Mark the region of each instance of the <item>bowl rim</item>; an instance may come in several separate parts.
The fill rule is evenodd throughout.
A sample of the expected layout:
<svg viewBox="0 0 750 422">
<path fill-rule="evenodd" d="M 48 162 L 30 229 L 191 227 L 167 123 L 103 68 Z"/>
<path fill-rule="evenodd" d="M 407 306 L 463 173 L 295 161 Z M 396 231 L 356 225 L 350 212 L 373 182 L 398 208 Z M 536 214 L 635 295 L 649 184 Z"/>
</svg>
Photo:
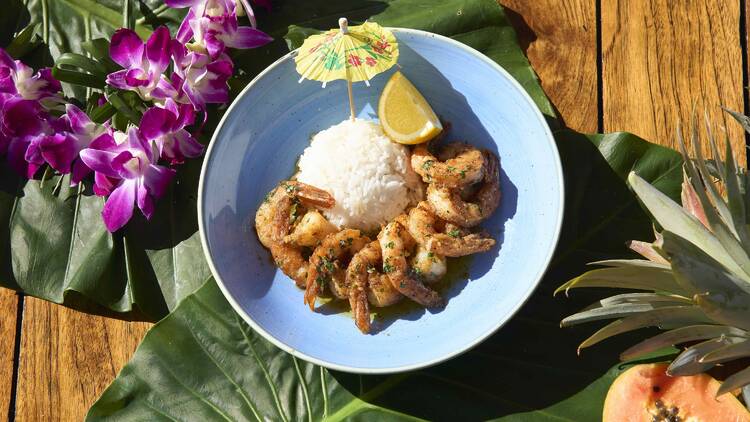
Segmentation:
<svg viewBox="0 0 750 422">
<path fill-rule="evenodd" d="M 390 374 L 411 371 L 436 365 L 469 351 L 492 335 L 509 321 L 529 299 L 538 286 L 547 270 L 557 246 L 561 231 L 565 206 L 564 179 L 559 152 L 553 134 L 542 112 L 521 84 L 507 71 L 493 60 L 472 47 L 445 36 L 417 29 L 394 27 L 387 28 L 395 33 L 402 33 L 439 39 L 471 54 L 489 65 L 508 79 L 513 86 L 521 92 L 522 96 L 531 106 L 555 155 L 553 162 L 557 176 L 560 206 L 558 210 L 552 241 L 532 283 L 530 283 L 522 299 L 512 307 L 510 312 L 482 334 L 452 351 L 433 359 L 408 365 L 376 368 L 359 367 L 338 364 L 310 356 L 284 343 L 265 330 L 248 315 L 227 288 L 214 265 L 205 231 L 203 214 L 205 179 L 213 147 L 227 119 L 239 102 L 260 79 L 283 62 L 292 58 L 297 54 L 298 49 L 293 50 L 278 59 L 258 74 L 252 80 L 237 96 L 222 117 L 206 150 L 199 179 L 197 204 L 199 230 L 202 248 L 212 274 L 222 293 L 235 311 L 262 337 L 289 354 L 309 362 L 329 369 L 358 374 Z"/>
</svg>

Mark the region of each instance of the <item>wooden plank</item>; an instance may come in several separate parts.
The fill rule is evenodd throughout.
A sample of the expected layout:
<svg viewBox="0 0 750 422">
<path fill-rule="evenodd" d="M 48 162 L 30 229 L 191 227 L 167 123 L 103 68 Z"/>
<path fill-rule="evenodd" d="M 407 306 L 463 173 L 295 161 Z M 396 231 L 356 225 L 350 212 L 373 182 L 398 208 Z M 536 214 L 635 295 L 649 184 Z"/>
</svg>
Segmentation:
<svg viewBox="0 0 750 422">
<path fill-rule="evenodd" d="M 16 341 L 16 323 L 18 300 L 18 296 L 15 292 L 5 289 L 0 289 L 0 340 L 0 372 L 0 419 L 9 414 L 9 408 L 13 392 L 12 387 L 12 379 L 14 364 L 14 349 Z"/>
<path fill-rule="evenodd" d="M 745 140 L 741 127 L 720 109 L 722 105 L 733 110 L 743 111 L 742 54 L 739 32 L 739 1 L 692 0 L 686 1 L 654 0 L 602 0 L 601 8 L 602 22 L 603 118 L 605 131 L 630 131 L 653 142 L 674 147 L 677 122 L 689 123 L 693 104 L 702 117 L 705 110 L 718 133 L 725 126 L 739 160 L 745 164 Z M 704 142 L 705 152 L 709 146 Z"/>
<path fill-rule="evenodd" d="M 122 367 L 130 358 L 151 324 L 140 322 L 129 322 L 83 313 L 38 299 L 26 297 L 23 318 L 21 351 L 16 402 L 16 413 L 18 420 L 64 420 L 82 420 L 88 409 L 115 377 Z"/>
<path fill-rule="evenodd" d="M 596 132 L 598 123 L 597 50 L 596 0 L 499 0 L 506 8 L 506 12 L 518 33 L 522 46 L 527 48 L 526 53 L 534 69 L 539 76 L 543 89 L 556 107 L 567 127 L 584 132 Z"/>
</svg>

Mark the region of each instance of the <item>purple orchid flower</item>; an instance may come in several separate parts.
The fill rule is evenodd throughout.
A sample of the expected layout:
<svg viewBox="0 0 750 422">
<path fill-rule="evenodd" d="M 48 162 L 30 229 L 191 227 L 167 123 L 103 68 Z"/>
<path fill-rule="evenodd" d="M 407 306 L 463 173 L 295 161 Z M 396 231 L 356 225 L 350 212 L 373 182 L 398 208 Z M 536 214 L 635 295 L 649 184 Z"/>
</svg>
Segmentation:
<svg viewBox="0 0 750 422">
<path fill-rule="evenodd" d="M 182 164 L 186 158 L 199 157 L 205 148 L 184 128 L 194 123 L 196 113 L 192 105 L 186 104 L 179 104 L 167 98 L 164 108 L 152 107 L 144 113 L 140 123 L 140 130 L 147 140 L 155 142 L 162 158 L 169 160 L 171 164 Z"/>
<path fill-rule="evenodd" d="M 174 170 L 156 164 L 158 157 L 154 147 L 141 133 L 137 128 L 131 127 L 126 134 L 116 133 L 112 136 L 101 137 L 97 141 L 97 148 L 87 148 L 81 151 L 80 156 L 84 163 L 95 172 L 95 189 L 99 194 L 110 193 L 102 211 L 103 220 L 108 230 L 114 232 L 124 226 L 131 218 L 136 204 L 146 218 L 150 219 L 154 211 L 154 201 L 163 195 L 175 174 Z"/>
<path fill-rule="evenodd" d="M 63 174 L 71 173 L 71 184 L 75 185 L 92 171 L 82 160 L 77 159 L 80 151 L 92 145 L 96 145 L 96 140 L 103 136 L 110 136 L 107 127 L 93 123 L 84 112 L 74 105 L 68 104 L 66 108 L 66 113 L 55 124 L 56 133 L 44 138 L 37 144 L 43 158 L 52 168 Z"/>
<path fill-rule="evenodd" d="M 227 82 L 233 72 L 233 64 L 230 58 L 224 53 L 213 61 L 208 55 L 186 49 L 184 45 L 175 41 L 172 49 L 175 66 L 175 71 L 172 76 L 174 85 L 180 89 L 197 110 L 204 110 L 207 103 L 214 103 L 221 104 L 229 101 L 229 88 Z"/>
<path fill-rule="evenodd" d="M 171 38 L 168 29 L 163 26 L 156 29 L 144 44 L 134 31 L 127 29 L 120 29 L 113 35 L 110 46 L 110 55 L 113 60 L 125 69 L 108 74 L 106 80 L 108 84 L 119 89 L 136 91 L 144 100 L 163 99 L 175 96 L 177 92 L 164 74 L 170 62 L 170 50 Z"/>
<path fill-rule="evenodd" d="M 49 68 L 40 69 L 35 75 L 32 68 L 17 60 L 13 60 L 11 56 L 4 50 L 0 48 L 0 94 L 5 94 L 16 95 L 27 100 L 38 100 L 49 97 L 55 97 L 62 89 L 60 82 L 53 77 Z"/>
<path fill-rule="evenodd" d="M 31 178 L 44 163 L 44 159 L 39 148 L 39 144 L 44 138 L 53 133 L 53 119 L 38 101 L 24 99 L 19 96 L 13 96 L 4 100 L 0 112 L 0 144 L 0 149 L 7 151 L 7 159 L 11 168 L 24 177 Z"/>
<path fill-rule="evenodd" d="M 255 27 L 254 15 L 247 1 L 242 1 L 244 10 L 249 10 L 248 15 L 252 23 L 252 27 L 239 26 L 237 16 L 237 3 L 233 0 L 171 0 L 166 3 L 172 7 L 191 7 L 178 30 L 176 39 L 184 44 L 194 39 L 195 43 L 191 44 L 191 49 L 205 51 L 214 59 L 220 56 L 227 47 L 242 49 L 261 47 L 274 39 Z"/>
</svg>

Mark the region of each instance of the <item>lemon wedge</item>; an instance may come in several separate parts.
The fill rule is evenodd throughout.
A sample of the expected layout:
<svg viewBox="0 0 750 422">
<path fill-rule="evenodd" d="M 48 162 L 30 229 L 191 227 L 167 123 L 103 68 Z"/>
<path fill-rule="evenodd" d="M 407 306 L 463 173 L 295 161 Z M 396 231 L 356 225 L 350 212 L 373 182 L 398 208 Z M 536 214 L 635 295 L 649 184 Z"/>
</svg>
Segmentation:
<svg viewBox="0 0 750 422">
<path fill-rule="evenodd" d="M 395 72 L 388 81 L 379 99 L 378 112 L 379 119 L 385 133 L 395 142 L 410 145 L 423 143 L 432 139 L 440 133 L 443 128 L 437 116 L 425 99 L 412 83 L 400 72 Z"/>
</svg>

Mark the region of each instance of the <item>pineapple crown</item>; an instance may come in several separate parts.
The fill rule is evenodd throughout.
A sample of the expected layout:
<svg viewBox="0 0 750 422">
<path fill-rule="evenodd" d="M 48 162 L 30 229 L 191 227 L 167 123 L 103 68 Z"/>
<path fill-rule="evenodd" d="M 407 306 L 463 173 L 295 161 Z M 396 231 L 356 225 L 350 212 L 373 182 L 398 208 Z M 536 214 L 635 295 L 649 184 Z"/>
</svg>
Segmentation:
<svg viewBox="0 0 750 422">
<path fill-rule="evenodd" d="M 599 261 L 591 264 L 603 267 L 589 271 L 565 283 L 554 293 L 582 287 L 602 287 L 637 290 L 641 292 L 619 294 L 601 300 L 561 321 L 563 327 L 599 320 L 616 319 L 596 332 L 580 344 L 579 351 L 615 335 L 647 327 L 657 327 L 665 331 L 633 346 L 621 354 L 621 360 L 629 360 L 671 346 L 690 344 L 672 362 L 667 371 L 671 375 L 691 375 L 707 371 L 718 364 L 750 356 L 750 229 L 747 224 L 750 207 L 750 194 L 747 171 L 738 167 L 729 141 L 725 140 L 723 161 L 709 123 L 706 117 L 706 134 L 713 158 L 704 159 L 696 118 L 690 124 L 691 142 L 695 159 L 689 156 L 680 127 L 677 132 L 677 141 L 684 160 L 681 199 L 682 205 L 678 204 L 633 172 L 628 175 L 628 183 L 659 226 L 653 242 L 631 241 L 627 246 L 645 259 Z M 750 366 L 728 377 L 718 391 L 719 395 L 750 384 Z M 750 117 L 726 110 L 736 119 L 750 132 Z"/>
</svg>

